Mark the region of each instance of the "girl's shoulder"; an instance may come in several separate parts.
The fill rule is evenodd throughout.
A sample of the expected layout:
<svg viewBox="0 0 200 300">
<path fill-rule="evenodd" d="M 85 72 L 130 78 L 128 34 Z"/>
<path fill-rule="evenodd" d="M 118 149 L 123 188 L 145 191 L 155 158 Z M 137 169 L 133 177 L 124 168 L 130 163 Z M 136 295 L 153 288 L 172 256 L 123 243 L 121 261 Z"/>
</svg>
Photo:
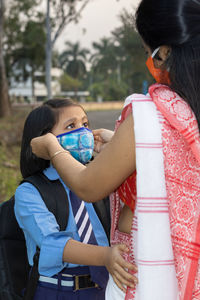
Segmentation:
<svg viewBox="0 0 200 300">
<path fill-rule="evenodd" d="M 21 199 L 26 199 L 24 198 L 30 199 L 37 198 L 41 198 L 41 196 L 37 188 L 32 184 L 28 182 L 22 182 L 17 188 L 15 192 L 15 201 L 17 201 Z"/>
<path fill-rule="evenodd" d="M 17 195 L 24 192 L 33 193 L 37 192 L 38 191 L 36 187 L 32 184 L 29 182 L 22 182 L 17 188 L 15 192 L 15 196 L 17 193 Z"/>
</svg>

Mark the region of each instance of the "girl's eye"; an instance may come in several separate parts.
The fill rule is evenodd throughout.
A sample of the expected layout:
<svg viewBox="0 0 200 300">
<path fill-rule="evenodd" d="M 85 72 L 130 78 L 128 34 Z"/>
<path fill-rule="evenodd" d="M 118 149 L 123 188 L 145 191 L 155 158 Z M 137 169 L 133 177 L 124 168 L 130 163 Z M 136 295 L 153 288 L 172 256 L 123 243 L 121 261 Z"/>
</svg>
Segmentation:
<svg viewBox="0 0 200 300">
<path fill-rule="evenodd" d="M 85 127 L 89 127 L 89 126 L 88 122 L 84 122 L 83 125 Z"/>
<path fill-rule="evenodd" d="M 76 126 L 72 123 L 68 125 L 67 124 L 66 129 L 71 129 L 75 127 Z"/>
</svg>

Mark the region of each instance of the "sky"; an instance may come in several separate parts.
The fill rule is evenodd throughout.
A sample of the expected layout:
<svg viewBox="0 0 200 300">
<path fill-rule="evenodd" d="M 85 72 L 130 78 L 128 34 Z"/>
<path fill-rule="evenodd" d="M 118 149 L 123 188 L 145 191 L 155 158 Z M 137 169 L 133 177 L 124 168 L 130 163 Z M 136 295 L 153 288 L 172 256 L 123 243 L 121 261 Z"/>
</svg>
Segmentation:
<svg viewBox="0 0 200 300">
<path fill-rule="evenodd" d="M 112 31 L 120 25 L 119 15 L 125 7 L 129 11 L 134 11 L 140 1 L 141 0 L 91 0 L 82 13 L 82 17 L 78 24 L 69 24 L 63 32 L 59 38 L 56 43 L 56 48 L 59 52 L 63 51 L 64 47 L 64 42 L 68 40 L 74 43 L 75 42 L 79 41 L 82 47 L 88 48 L 92 48 L 92 42 L 96 41 L 100 41 L 101 38 L 110 36 Z"/>
</svg>

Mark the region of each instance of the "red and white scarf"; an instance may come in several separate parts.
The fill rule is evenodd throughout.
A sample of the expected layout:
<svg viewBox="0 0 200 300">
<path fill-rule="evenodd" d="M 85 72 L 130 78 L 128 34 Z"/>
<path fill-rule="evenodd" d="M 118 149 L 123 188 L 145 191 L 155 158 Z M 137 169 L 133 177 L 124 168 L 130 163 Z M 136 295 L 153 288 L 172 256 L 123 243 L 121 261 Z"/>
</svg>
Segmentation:
<svg viewBox="0 0 200 300">
<path fill-rule="evenodd" d="M 166 86 L 156 84 L 150 87 L 150 95 L 133 95 L 127 98 L 122 116 L 122 121 L 132 111 L 134 119 L 134 127 L 136 144 L 137 194 L 131 236 L 132 255 L 129 260 L 134 261 L 138 266 L 138 275 L 139 283 L 136 290 L 127 289 L 126 296 L 115 299 L 168 300 L 189 300 L 200 299 L 200 269 L 199 265 L 200 241 L 200 140 L 197 122 L 193 113 L 187 104 L 175 93 Z M 111 237 L 114 241 L 115 234 L 112 228 L 116 228 L 116 224 L 120 210 L 113 211 L 113 217 Z M 118 201 L 119 191 L 115 192 L 111 198 Z M 128 179 L 122 186 L 131 185 Z"/>
</svg>

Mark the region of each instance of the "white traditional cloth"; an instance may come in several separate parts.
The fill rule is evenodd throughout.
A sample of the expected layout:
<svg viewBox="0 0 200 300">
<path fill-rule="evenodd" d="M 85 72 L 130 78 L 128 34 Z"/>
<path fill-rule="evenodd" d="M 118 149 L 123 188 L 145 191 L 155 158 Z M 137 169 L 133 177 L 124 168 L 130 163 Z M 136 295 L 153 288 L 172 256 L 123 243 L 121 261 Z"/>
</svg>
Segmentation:
<svg viewBox="0 0 200 300">
<path fill-rule="evenodd" d="M 132 95 L 126 99 L 125 106 L 132 102 L 132 109 L 134 121 L 134 126 L 136 149 L 137 190 L 137 198 L 133 221 L 134 224 L 131 237 L 132 247 L 132 253 L 134 253 L 134 260 L 138 268 L 138 279 L 139 283 L 135 291 L 129 291 L 126 295 L 118 290 L 113 280 L 109 278 L 108 286 L 106 292 L 106 300 L 122 300 L 126 299 L 145 300 L 178 300 L 178 286 L 176 276 L 170 229 L 170 226 L 167 195 L 165 183 L 165 179 L 164 162 L 162 146 L 162 138 L 160 120 L 161 116 L 150 96 L 138 95 Z"/>
<path fill-rule="evenodd" d="M 116 285 L 111 275 L 109 275 L 109 278 L 108 283 L 106 289 L 105 299 L 108 300 L 120 300 L 125 299 L 126 294 Z"/>
<path fill-rule="evenodd" d="M 135 260 L 138 266 L 138 279 L 139 283 L 136 290 L 135 299 L 146 300 L 177 300 L 178 290 L 172 246 L 167 196 L 165 181 L 164 160 L 162 146 L 162 139 L 161 128 L 159 120 L 160 115 L 154 103 L 150 97 L 144 101 L 144 97 L 139 96 L 132 102 L 133 108 L 133 112 L 136 148 L 137 189 L 137 197 L 135 213 L 135 218 L 137 218 L 138 230 L 133 231 L 133 247 L 135 256 Z"/>
</svg>

